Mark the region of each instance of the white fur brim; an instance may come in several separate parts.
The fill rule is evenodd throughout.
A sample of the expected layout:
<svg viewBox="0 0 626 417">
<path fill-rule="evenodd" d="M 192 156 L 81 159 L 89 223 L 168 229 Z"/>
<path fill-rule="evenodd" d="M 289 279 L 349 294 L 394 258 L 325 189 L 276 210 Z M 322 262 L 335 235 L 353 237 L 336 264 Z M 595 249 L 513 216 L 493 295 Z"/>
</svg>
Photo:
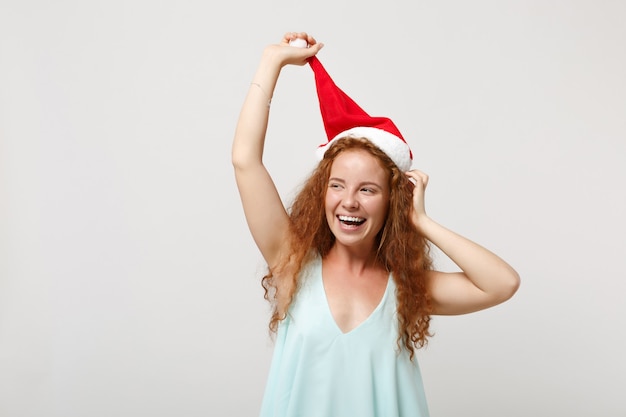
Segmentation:
<svg viewBox="0 0 626 417">
<path fill-rule="evenodd" d="M 407 143 L 398 137 L 384 130 L 371 127 L 356 127 L 340 133 L 327 143 L 318 147 L 316 153 L 319 159 L 322 159 L 327 149 L 335 142 L 340 139 L 345 137 L 366 138 L 388 155 L 396 164 L 401 171 L 405 172 L 410 170 L 412 163 L 410 148 Z"/>
</svg>

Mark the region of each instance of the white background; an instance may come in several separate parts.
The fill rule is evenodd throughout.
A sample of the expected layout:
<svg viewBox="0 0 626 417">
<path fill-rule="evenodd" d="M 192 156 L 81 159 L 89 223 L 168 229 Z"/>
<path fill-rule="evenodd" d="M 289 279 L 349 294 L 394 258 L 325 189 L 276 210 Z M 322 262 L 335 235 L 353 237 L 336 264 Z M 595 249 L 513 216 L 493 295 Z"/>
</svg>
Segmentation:
<svg viewBox="0 0 626 417">
<path fill-rule="evenodd" d="M 430 1 L 248 1 L 223 3 L 190 0 L 34 1 L 1 0 L 0 9 L 0 413 L 1 417 L 255 416 L 259 409 L 273 346 L 267 332 L 268 309 L 259 282 L 264 266 L 244 223 L 230 163 L 230 148 L 237 116 L 264 45 L 279 41 L 284 32 L 306 30 L 326 44 L 319 56 L 336 83 L 371 114 L 392 117 L 412 147 L 416 166 L 430 174 L 427 208 L 432 218 L 497 252 L 521 272 L 522 286 L 512 301 L 473 315 L 433 319 L 434 339 L 419 355 L 432 416 L 626 416 L 625 317 L 626 201 L 626 3 L 620 0 Z M 313 166 L 315 146 L 325 140 L 310 67 L 285 68 L 272 104 L 266 161 L 286 202 Z M 443 256 L 436 257 L 440 269 L 455 268 Z"/>
</svg>

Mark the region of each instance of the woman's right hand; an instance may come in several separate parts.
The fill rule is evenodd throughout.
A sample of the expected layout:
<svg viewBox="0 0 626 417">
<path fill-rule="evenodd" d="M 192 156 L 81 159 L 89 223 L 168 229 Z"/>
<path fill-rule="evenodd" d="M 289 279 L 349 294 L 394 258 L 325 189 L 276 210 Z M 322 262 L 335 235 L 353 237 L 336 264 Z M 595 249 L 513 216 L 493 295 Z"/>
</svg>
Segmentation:
<svg viewBox="0 0 626 417">
<path fill-rule="evenodd" d="M 266 52 L 270 53 L 279 59 L 281 63 L 281 66 L 288 65 L 297 65 L 301 66 L 306 64 L 311 57 L 317 54 L 324 45 L 322 43 L 318 43 L 313 37 L 304 32 L 286 32 L 279 44 L 271 45 L 266 48 Z M 299 38 L 307 41 L 308 47 L 304 48 L 290 45 L 290 41 L 294 40 Z"/>
</svg>

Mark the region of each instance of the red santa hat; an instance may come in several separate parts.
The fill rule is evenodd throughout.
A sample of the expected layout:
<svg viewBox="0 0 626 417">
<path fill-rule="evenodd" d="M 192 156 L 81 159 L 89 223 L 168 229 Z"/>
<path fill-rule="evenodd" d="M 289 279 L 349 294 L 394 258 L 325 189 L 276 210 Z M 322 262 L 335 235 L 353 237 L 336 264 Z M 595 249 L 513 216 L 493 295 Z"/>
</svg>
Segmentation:
<svg viewBox="0 0 626 417">
<path fill-rule="evenodd" d="M 385 117 L 371 117 L 334 83 L 316 56 L 308 61 L 314 72 L 321 114 L 328 139 L 326 143 L 320 145 L 317 150 L 317 154 L 321 160 L 327 150 L 335 141 L 348 136 L 366 138 L 388 155 L 396 164 L 402 172 L 410 170 L 412 162 L 412 152 L 398 129 L 392 121 Z"/>
</svg>

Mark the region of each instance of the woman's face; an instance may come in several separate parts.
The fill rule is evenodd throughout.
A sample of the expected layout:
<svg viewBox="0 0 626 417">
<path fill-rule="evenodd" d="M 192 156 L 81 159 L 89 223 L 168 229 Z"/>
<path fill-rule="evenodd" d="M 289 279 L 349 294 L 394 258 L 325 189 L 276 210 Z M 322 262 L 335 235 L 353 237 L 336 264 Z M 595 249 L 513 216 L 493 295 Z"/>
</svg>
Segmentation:
<svg viewBox="0 0 626 417">
<path fill-rule="evenodd" d="M 338 244 L 368 250 L 373 248 L 376 236 L 385 223 L 389 205 L 389 174 L 374 156 L 363 150 L 350 150 L 342 153 L 335 159 L 331 168 L 325 199 L 325 211 L 328 224 Z"/>
</svg>

